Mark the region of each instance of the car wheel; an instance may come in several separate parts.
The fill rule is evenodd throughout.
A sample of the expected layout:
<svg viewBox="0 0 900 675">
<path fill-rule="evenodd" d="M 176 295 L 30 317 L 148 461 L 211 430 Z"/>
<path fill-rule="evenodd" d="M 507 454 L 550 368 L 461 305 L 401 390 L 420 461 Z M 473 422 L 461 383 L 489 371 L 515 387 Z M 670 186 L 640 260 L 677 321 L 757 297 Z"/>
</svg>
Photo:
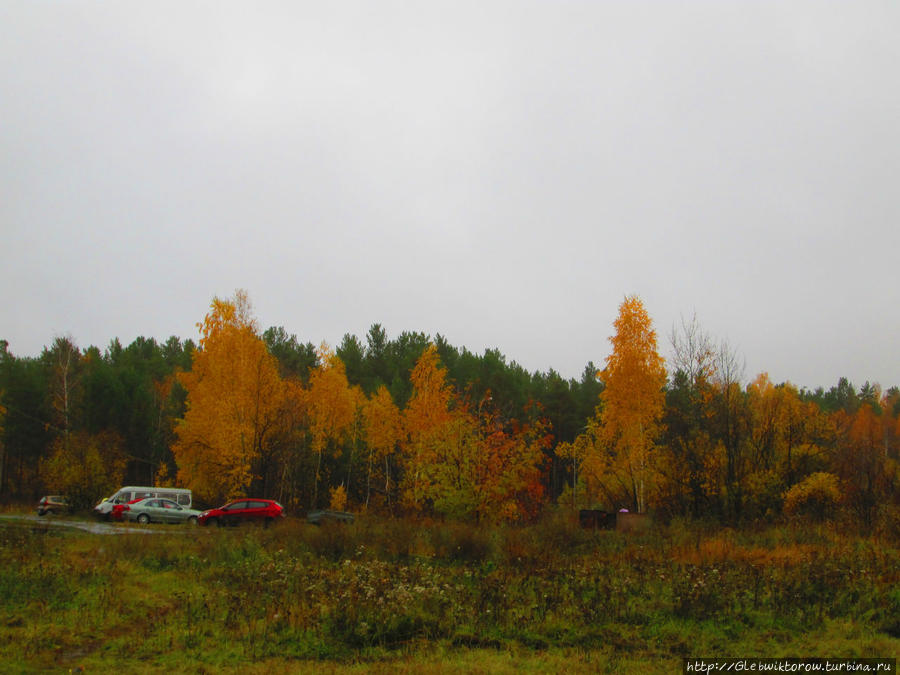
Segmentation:
<svg viewBox="0 0 900 675">
<path fill-rule="evenodd" d="M 188 524 L 195 526 L 198 524 L 198 520 L 196 516 L 193 516 L 187 519 Z"/>
<path fill-rule="evenodd" d="M 220 520 L 216 517 L 212 517 L 207 520 L 207 525 L 221 527 L 222 525 Z"/>
<path fill-rule="evenodd" d="M 146 524 L 150 522 L 150 517 L 146 514 L 140 514 L 137 519 L 137 522 L 142 524 Z"/>
</svg>

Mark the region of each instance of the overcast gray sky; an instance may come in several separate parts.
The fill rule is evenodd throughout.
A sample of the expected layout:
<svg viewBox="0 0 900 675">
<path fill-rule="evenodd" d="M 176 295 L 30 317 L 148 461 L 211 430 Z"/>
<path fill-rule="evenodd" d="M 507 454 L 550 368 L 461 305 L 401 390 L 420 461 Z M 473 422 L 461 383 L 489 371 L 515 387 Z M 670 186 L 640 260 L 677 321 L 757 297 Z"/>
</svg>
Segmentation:
<svg viewBox="0 0 900 675">
<path fill-rule="evenodd" d="M 801 2 L 525 2 L 160 2 L 0 0 L 0 333 L 16 356 L 34 356 L 60 333 L 102 348 L 114 337 L 192 338 L 212 298 L 247 288 L 262 328 L 280 324 L 303 341 L 335 343 L 380 321 L 392 338 L 405 329 L 436 333 L 477 353 L 494 346 L 526 368 L 578 377 L 588 361 L 603 364 L 619 305 L 626 294 L 639 294 L 655 323 L 665 356 L 672 324 L 695 313 L 708 334 L 728 340 L 747 361 L 746 379 L 767 370 L 774 381 L 828 387 L 845 375 L 855 383 L 900 384 L 900 222 L 900 2 Z"/>
</svg>

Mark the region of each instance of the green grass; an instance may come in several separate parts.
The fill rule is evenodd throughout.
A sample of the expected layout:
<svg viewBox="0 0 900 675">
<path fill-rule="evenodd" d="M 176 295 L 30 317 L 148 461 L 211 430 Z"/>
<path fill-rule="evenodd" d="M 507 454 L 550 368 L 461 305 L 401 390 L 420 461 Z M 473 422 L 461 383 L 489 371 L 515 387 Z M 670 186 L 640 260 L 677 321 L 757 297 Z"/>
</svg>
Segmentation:
<svg viewBox="0 0 900 675">
<path fill-rule="evenodd" d="M 0 523 L 0 672 L 128 669 L 137 672 L 298 672 L 330 670 L 380 672 L 675 672 L 685 656 L 894 656 L 900 652 L 900 548 L 895 542 L 840 535 L 830 528 L 773 528 L 757 532 L 717 530 L 682 522 L 639 536 L 585 531 L 561 514 L 530 527 L 506 528 L 360 518 L 352 525 L 315 528 L 291 519 L 275 528 L 214 529 L 159 526 L 161 534 L 108 536 Z"/>
</svg>

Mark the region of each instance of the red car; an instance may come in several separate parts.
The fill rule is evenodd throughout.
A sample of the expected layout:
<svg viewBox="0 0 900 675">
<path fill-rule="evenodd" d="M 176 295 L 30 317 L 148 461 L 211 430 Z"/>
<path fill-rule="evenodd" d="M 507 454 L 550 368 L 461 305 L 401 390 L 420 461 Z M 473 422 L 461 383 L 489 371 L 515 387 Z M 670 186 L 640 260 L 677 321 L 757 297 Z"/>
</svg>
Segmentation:
<svg viewBox="0 0 900 675">
<path fill-rule="evenodd" d="M 131 500 L 125 504 L 115 504 L 109 514 L 109 519 L 122 522 L 126 519 L 124 511 L 129 510 L 129 505 L 143 500 L 146 497 L 142 497 Z"/>
<path fill-rule="evenodd" d="M 230 502 L 221 507 L 205 511 L 199 516 L 198 521 L 200 525 L 236 525 L 242 522 L 259 522 L 267 526 L 279 518 L 285 516 L 283 507 L 277 502 L 272 500 L 254 499 L 241 499 Z"/>
</svg>

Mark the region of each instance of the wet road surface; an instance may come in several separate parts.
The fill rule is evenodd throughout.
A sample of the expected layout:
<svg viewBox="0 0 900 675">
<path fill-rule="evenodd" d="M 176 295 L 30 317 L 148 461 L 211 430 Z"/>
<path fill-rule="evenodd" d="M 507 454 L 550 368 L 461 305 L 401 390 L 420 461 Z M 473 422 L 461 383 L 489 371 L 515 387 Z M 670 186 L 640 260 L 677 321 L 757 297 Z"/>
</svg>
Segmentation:
<svg viewBox="0 0 900 675">
<path fill-rule="evenodd" d="M 128 524 L 61 518 L 49 515 L 40 517 L 36 515 L 0 515 L 0 524 L 7 524 L 21 523 L 43 528 L 60 527 L 74 528 L 95 534 L 110 535 L 133 534 L 155 534 L 180 531 L 194 532 L 196 528 L 189 526 L 176 526 L 159 529 L 151 527 L 140 527 Z"/>
</svg>

